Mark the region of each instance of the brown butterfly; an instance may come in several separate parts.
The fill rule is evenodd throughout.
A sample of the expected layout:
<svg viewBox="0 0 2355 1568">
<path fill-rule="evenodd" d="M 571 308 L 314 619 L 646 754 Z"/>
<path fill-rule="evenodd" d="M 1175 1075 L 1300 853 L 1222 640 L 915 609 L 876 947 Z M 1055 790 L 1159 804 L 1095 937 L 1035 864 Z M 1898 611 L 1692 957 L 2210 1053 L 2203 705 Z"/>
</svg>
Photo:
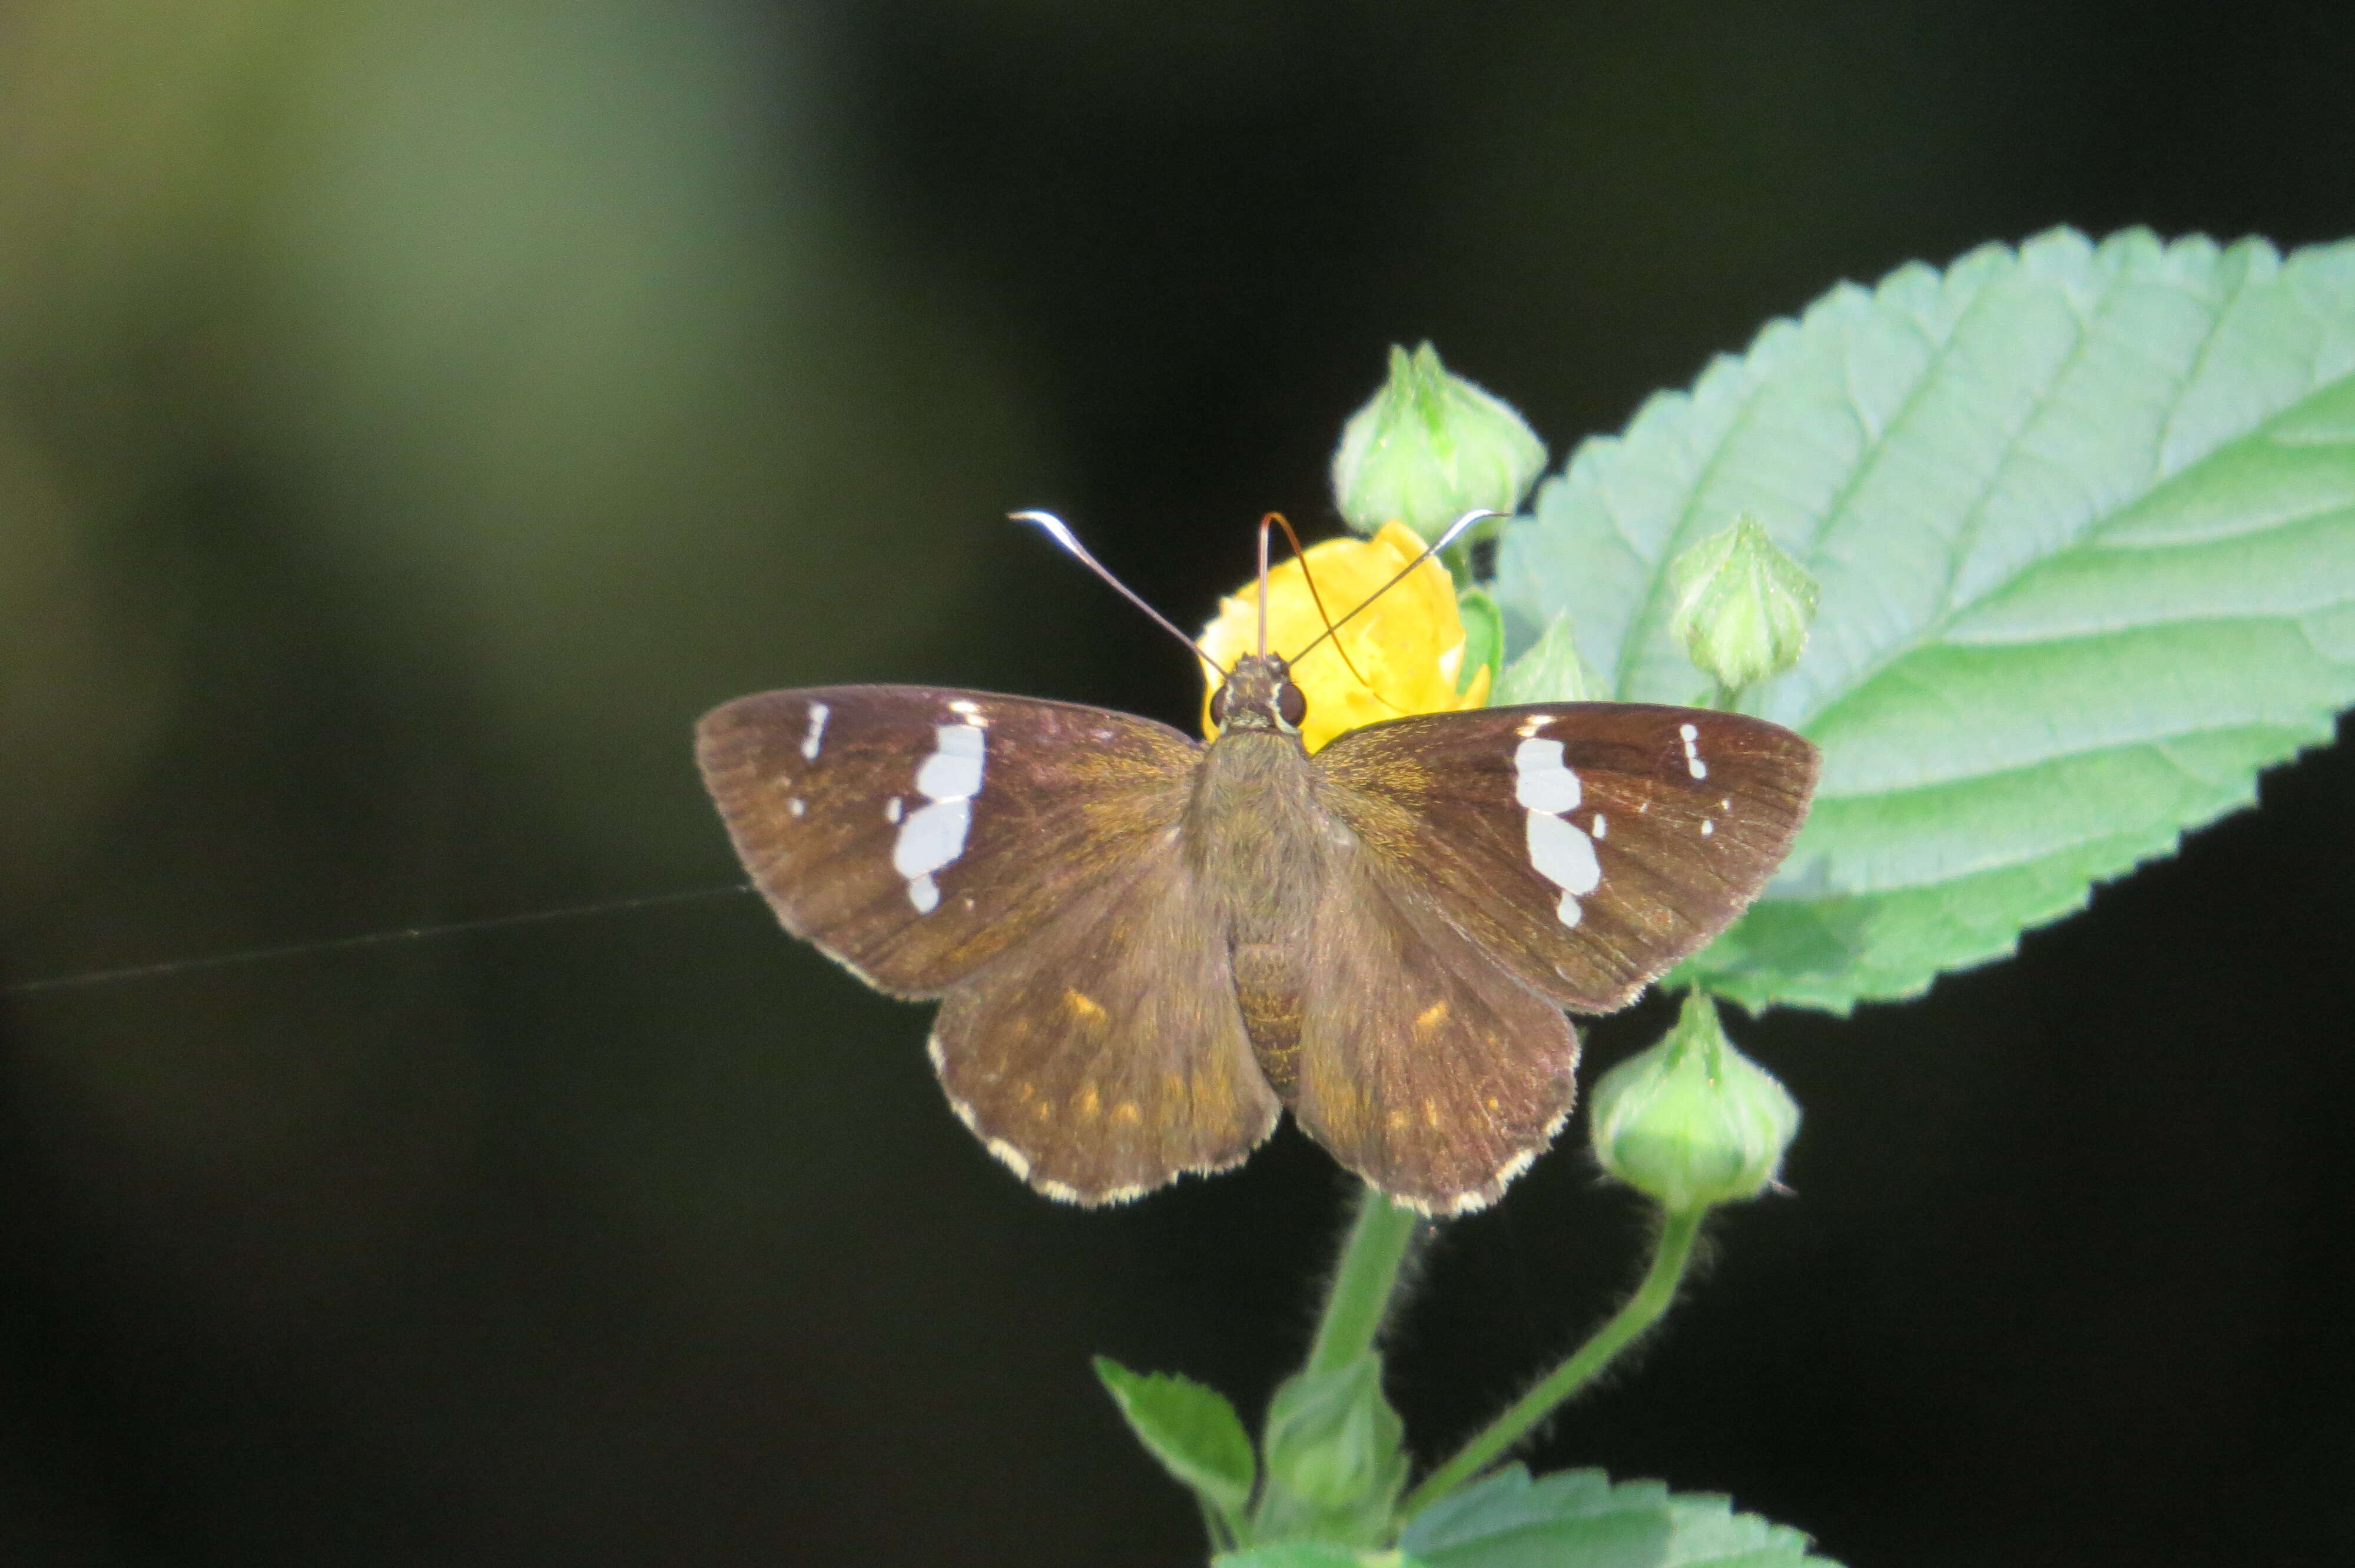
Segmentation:
<svg viewBox="0 0 2355 1568">
<path fill-rule="evenodd" d="M 1284 1108 L 1341 1163 L 1397 1202 L 1438 1216 L 1485 1207 L 1550 1143 L 1572 1107 L 1578 1043 L 1562 1008 L 1610 1012 L 1724 927 L 1754 896 L 1789 848 L 1817 777 L 1817 751 L 1790 730 L 1741 715 L 1650 705 L 1555 704 L 1407 716 L 1347 732 L 1311 757 L 1297 736 L 1305 702 L 1281 657 L 1240 658 L 1212 701 L 1218 737 L 1206 745 L 1160 723 L 1095 707 L 946 688 L 858 685 L 770 692 L 726 703 L 699 722 L 698 763 L 743 863 L 784 925 L 884 992 L 942 1001 L 929 1050 L 956 1114 L 1015 1171 L 1047 1196 L 1089 1204 L 1128 1201 L 1177 1177 L 1233 1167 L 1271 1133 Z"/>
</svg>

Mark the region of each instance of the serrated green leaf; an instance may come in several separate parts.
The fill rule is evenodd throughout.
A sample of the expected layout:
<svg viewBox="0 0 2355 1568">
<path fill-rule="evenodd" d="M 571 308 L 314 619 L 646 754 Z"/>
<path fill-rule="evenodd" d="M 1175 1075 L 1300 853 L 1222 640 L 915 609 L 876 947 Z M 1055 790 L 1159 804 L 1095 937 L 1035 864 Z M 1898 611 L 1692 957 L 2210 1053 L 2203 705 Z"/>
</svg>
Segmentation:
<svg viewBox="0 0 2355 1568">
<path fill-rule="evenodd" d="M 1733 1510 L 1728 1499 L 1711 1494 L 1675 1494 L 1655 1480 L 1613 1483 L 1599 1470 L 1560 1472 L 1534 1479 L 1516 1464 L 1434 1505 L 1411 1521 L 1400 1539 L 1401 1547 L 1430 1568 L 1555 1568 L 1572 1563 L 1582 1568 L 1838 1568 L 1827 1559 L 1810 1555 L 1804 1533 Z"/>
<path fill-rule="evenodd" d="M 1779 1001 L 1831 1008 L 1918 992 L 1938 973 L 2009 953 L 2021 930 L 2078 908 L 2095 882 L 2172 850 L 2181 832 L 2253 800 L 2256 771 L 2330 737 L 2333 714 L 2355 699 L 2355 243 L 2278 255 L 2263 242 L 2171 244 L 2133 230 L 2101 244 L 2059 230 L 2019 249 L 1983 248 L 1942 272 L 1909 265 L 1870 291 L 1845 285 L 1707 371 L 1690 393 L 1655 397 L 1620 437 L 1586 442 L 1502 543 L 1497 590 L 1509 614 L 1535 625 L 1566 610 L 1586 657 L 1618 699 L 1689 702 L 1702 683 L 1670 633 L 1669 560 L 1746 511 L 1822 583 L 1821 610 L 1799 665 L 1746 695 L 1743 707 L 1806 732 L 1826 753 L 1817 806 L 1785 871 L 1749 914 L 1677 973 L 1753 1007 Z"/>
<path fill-rule="evenodd" d="M 1382 1394 L 1380 1357 L 1370 1352 L 1329 1371 L 1302 1371 L 1280 1384 L 1271 1401 L 1263 1436 L 1267 1479 L 1252 1524 L 1251 1537 L 1261 1542 L 1300 1539 L 1366 1546 L 1385 1537 L 1408 1471 L 1401 1421 Z"/>
<path fill-rule="evenodd" d="M 1232 1532 L 1239 1531 L 1255 1481 L 1256 1465 L 1249 1436 L 1230 1403 L 1215 1390 L 1176 1374 L 1140 1374 L 1100 1355 L 1093 1360 L 1094 1370 L 1140 1441 L 1173 1477 L 1195 1491 Z"/>
</svg>

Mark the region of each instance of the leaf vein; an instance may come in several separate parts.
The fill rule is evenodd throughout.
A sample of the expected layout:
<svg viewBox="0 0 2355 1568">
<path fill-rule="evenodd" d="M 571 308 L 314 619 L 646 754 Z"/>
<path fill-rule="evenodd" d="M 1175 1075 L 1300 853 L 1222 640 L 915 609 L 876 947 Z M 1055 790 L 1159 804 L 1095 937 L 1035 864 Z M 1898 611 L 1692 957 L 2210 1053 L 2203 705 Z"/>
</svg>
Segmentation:
<svg viewBox="0 0 2355 1568">
<path fill-rule="evenodd" d="M 2226 322 L 2246 296 L 2254 269 L 2243 265 L 2229 294 L 2217 305 L 2210 318 L 2209 326 L 2180 380 L 2166 419 L 2161 424 L 2150 470 L 2154 484 L 2164 476 L 2162 467 L 2166 453 L 2172 450 L 2176 429 L 2192 393 L 2205 372 L 2213 349 L 2222 336 Z M 2238 439 L 2250 432 L 2243 430 L 2227 440 Z M 2211 444 L 2211 451 L 2226 443 L 2221 441 Z"/>
<path fill-rule="evenodd" d="M 1938 597 L 1942 609 L 1923 630 L 1923 641 L 1931 640 L 1964 609 L 1954 599 L 1965 563 L 1969 559 L 1983 529 L 1989 501 L 2007 474 L 2028 432 L 2036 427 L 2094 341 L 2099 317 L 2111 307 L 2121 275 L 2112 272 L 2090 312 L 2064 294 L 2079 324 L 2075 341 L 2046 380 L 2005 442 L 1965 517 L 1954 546 L 1948 552 L 1947 577 Z M 2019 577 L 2016 570 L 2005 579 L 2006 584 Z M 1977 598 L 1995 590 L 1993 584 Z M 2055 552 L 2046 552 L 2040 560 Z"/>
<path fill-rule="evenodd" d="M 1924 390 L 1936 383 L 1937 374 L 1989 291 L 1983 287 L 1975 291 L 1970 302 L 1942 338 L 1930 334 L 1916 312 L 1904 312 L 1902 318 L 1930 350 L 1894 413 L 1871 441 L 1830 498 L 1806 545 L 1807 563 L 1819 561 L 1828 539 L 1844 517 L 1859 489 L 1876 469 L 1893 438 L 1892 433 L 1902 429 L 1916 409 Z M 1853 370 L 1853 355 L 1844 355 L 1844 364 Z"/>
</svg>

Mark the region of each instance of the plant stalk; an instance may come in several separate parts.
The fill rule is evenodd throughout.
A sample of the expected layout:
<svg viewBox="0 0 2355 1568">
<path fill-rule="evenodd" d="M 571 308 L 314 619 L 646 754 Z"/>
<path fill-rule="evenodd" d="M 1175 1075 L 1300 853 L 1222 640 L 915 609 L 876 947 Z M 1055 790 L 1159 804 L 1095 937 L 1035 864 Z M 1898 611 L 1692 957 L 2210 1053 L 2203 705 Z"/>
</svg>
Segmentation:
<svg viewBox="0 0 2355 1568">
<path fill-rule="evenodd" d="M 1667 1214 L 1648 1272 L 1630 1299 L 1585 1343 L 1419 1484 L 1401 1506 L 1398 1517 L 1408 1520 L 1458 1489 L 1503 1455 L 1658 1320 L 1672 1302 L 1690 1260 L 1706 1210 L 1705 1206 Z"/>
<path fill-rule="evenodd" d="M 1310 1373 L 1340 1369 L 1371 1350 L 1397 1284 L 1398 1277 L 1420 1219 L 1412 1212 L 1395 1206 L 1371 1186 L 1366 1186 L 1338 1264 L 1305 1368 Z"/>
</svg>

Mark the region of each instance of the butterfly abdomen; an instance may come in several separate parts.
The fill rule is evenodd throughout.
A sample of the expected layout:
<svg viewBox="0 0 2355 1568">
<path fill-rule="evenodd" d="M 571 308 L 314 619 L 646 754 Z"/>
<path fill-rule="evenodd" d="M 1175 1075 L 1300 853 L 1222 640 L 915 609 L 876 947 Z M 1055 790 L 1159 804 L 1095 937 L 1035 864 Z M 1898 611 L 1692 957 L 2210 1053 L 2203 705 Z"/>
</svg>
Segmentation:
<svg viewBox="0 0 2355 1568">
<path fill-rule="evenodd" d="M 1254 1057 L 1272 1087 L 1287 1106 L 1295 1100 L 1299 1079 L 1299 1053 L 1303 1024 L 1303 974 L 1298 952 L 1272 944 L 1256 943 L 1231 947 L 1231 960 L 1237 996 Z"/>
<path fill-rule="evenodd" d="M 1296 1089 L 1309 938 L 1315 909 L 1327 883 L 1336 834 L 1348 832 L 1314 800 L 1312 769 L 1296 736 L 1273 729 L 1249 731 L 1238 728 L 1222 735 L 1205 756 L 1187 816 L 1186 838 L 1200 885 L 1219 891 L 1236 995 L 1256 1060 L 1270 1084 L 1288 1104 Z"/>
</svg>

